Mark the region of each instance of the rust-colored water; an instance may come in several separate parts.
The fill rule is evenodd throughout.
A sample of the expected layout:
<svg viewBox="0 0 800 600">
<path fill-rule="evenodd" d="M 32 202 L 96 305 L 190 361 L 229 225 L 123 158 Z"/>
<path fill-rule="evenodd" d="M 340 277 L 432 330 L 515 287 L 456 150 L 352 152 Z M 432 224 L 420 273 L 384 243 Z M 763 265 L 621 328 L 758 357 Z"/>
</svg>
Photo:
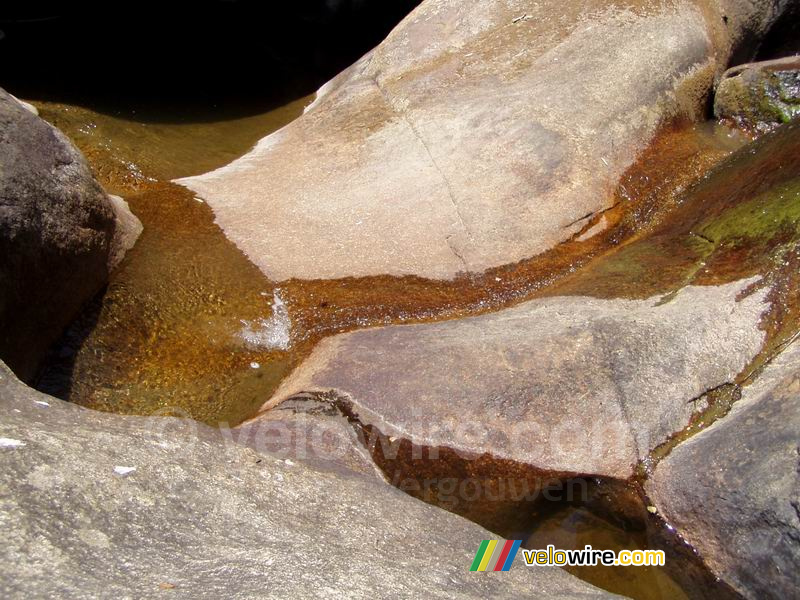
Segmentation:
<svg viewBox="0 0 800 600">
<path fill-rule="evenodd" d="M 169 178 L 198 173 L 221 166 L 243 153 L 263 135 L 296 118 L 310 99 L 303 98 L 265 115 L 211 123 L 150 124 L 132 121 L 69 105 L 38 103 L 41 115 L 64 130 L 86 154 L 99 178 L 109 191 L 123 195 L 144 226 L 144 233 L 114 275 L 105 293 L 87 308 L 52 354 L 38 384 L 41 389 L 86 406 L 107 411 L 138 414 L 164 413 L 189 416 L 211 424 L 222 422 L 238 423 L 253 414 L 291 366 L 292 354 L 277 348 L 266 348 L 247 341 L 245 334 L 271 318 L 275 286 L 221 233 L 208 206 L 195 200 L 190 191 L 169 182 Z"/>
</svg>

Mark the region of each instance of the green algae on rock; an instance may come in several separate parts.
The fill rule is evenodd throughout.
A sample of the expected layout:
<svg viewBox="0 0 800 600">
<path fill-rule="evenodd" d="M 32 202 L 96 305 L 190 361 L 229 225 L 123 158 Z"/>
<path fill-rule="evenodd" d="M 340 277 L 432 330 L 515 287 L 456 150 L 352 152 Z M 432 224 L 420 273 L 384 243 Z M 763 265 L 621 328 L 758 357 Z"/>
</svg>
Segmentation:
<svg viewBox="0 0 800 600">
<path fill-rule="evenodd" d="M 787 123 L 800 114 L 800 57 L 790 57 L 755 63 L 751 63 L 734 67 L 725 73 L 716 91 L 714 102 L 714 114 L 718 119 L 729 120 L 737 125 L 755 132 L 763 132 L 783 123 Z"/>
</svg>

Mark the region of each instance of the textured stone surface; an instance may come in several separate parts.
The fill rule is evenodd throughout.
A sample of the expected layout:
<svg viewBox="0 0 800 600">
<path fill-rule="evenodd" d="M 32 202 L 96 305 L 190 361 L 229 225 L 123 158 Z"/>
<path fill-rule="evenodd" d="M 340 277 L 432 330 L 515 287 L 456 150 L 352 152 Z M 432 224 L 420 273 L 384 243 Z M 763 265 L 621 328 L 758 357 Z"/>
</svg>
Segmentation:
<svg viewBox="0 0 800 600">
<path fill-rule="evenodd" d="M 398 26 L 380 46 L 322 89 L 304 116 L 260 142 L 252 152 L 228 166 L 205 175 L 179 180 L 208 201 L 225 233 L 272 279 L 323 278 L 385 274 L 450 278 L 461 271 L 477 271 L 531 257 L 576 234 L 590 215 L 607 207 L 620 176 L 650 140 L 661 121 L 677 115 L 700 116 L 714 76 L 723 70 L 733 45 L 750 32 L 762 32 L 786 3 L 743 0 L 680 2 L 560 2 L 427 0 Z"/>
<path fill-rule="evenodd" d="M 701 553 L 710 568 L 748 599 L 796 598 L 800 589 L 800 345 L 795 343 L 767 367 L 755 383 L 745 389 L 742 397 L 729 414 L 708 429 L 680 445 L 658 466 L 646 489 L 661 513 Z"/>
<path fill-rule="evenodd" d="M 93 177 L 86 161 L 64 135 L 18 103 L 12 96 L 0 89 L 0 356 L 24 379 L 30 378 L 44 352 L 85 302 L 98 292 L 107 280 L 109 271 L 132 245 L 141 230 L 141 224 L 128 210 L 123 200 L 111 201 Z"/>
<path fill-rule="evenodd" d="M 123 259 L 128 251 L 132 249 L 143 230 L 143 226 L 137 217 L 131 212 L 128 204 L 122 197 L 110 194 L 107 197 L 116 221 L 116 229 L 109 248 L 109 265 L 111 269 L 115 268 Z"/>
<path fill-rule="evenodd" d="M 494 536 L 459 517 L 413 499 L 380 480 L 331 463 L 288 460 L 230 443 L 219 432 L 189 421 L 118 416 L 94 412 L 42 395 L 20 384 L 0 362 L 0 531 L 0 596 L 7 598 L 56 597 L 83 598 L 139 598 L 166 595 L 177 598 L 482 598 L 498 597 L 597 598 L 610 597 L 559 569 L 526 568 L 519 559 L 509 573 L 497 575 L 467 571 L 481 539 Z"/>
<path fill-rule="evenodd" d="M 732 380 L 760 349 L 764 338 L 757 325 L 765 308 L 763 289 L 737 301 L 737 296 L 751 281 L 745 280 L 718 287 L 687 287 L 668 302 L 660 304 L 660 297 L 646 300 L 602 300 L 583 297 L 563 297 L 535 300 L 492 314 L 442 323 L 375 328 L 335 336 L 320 343 L 309 358 L 286 380 L 265 409 L 304 392 L 333 392 L 350 401 L 363 424 L 375 425 L 387 435 L 403 437 L 421 445 L 438 446 L 508 458 L 549 470 L 629 477 L 637 461 L 673 433 L 685 427 L 695 407 L 690 401 L 709 389 Z"/>
<path fill-rule="evenodd" d="M 725 73 L 717 89 L 714 102 L 714 113 L 717 118 L 731 120 L 739 125 L 755 130 L 768 130 L 782 123 L 786 123 L 800 114 L 800 57 L 792 57 L 737 66 Z"/>
</svg>

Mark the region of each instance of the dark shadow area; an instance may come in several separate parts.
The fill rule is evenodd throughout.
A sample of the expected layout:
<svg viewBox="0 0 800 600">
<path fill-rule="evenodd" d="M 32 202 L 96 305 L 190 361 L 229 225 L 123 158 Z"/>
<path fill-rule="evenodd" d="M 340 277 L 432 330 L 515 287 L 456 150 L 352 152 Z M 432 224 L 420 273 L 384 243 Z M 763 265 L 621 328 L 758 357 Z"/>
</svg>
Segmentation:
<svg viewBox="0 0 800 600">
<path fill-rule="evenodd" d="M 94 329 L 99 319 L 103 306 L 103 300 L 107 290 L 107 285 L 91 299 L 84 307 L 78 316 L 67 328 L 56 343 L 51 346 L 42 362 L 42 365 L 32 384 L 34 388 L 46 394 L 65 400 L 69 400 L 71 392 L 75 362 L 79 351 L 87 338 Z"/>
<path fill-rule="evenodd" d="M 220 120 L 264 112 L 313 91 L 379 43 L 397 23 L 417 5 L 420 0 L 294 0 L 288 3 L 250 0 L 201 0 L 193 2 L 121 2 L 117 3 L 5 2 L 0 9 L 0 85 L 20 97 L 80 104 L 101 112 L 156 122 Z"/>
<path fill-rule="evenodd" d="M 745 26 L 740 38 L 734 47 L 728 63 L 728 68 L 749 62 L 765 60 L 793 55 L 800 51 L 800 42 L 798 24 L 800 17 L 800 4 L 795 2 L 786 7 L 781 16 L 772 26 L 766 34 L 762 35 L 755 29 Z M 723 14 L 723 20 L 728 26 L 728 17 Z"/>
<path fill-rule="evenodd" d="M 760 45 L 756 60 L 768 60 L 787 57 L 800 54 L 800 3 L 791 4 L 771 28 Z"/>
</svg>

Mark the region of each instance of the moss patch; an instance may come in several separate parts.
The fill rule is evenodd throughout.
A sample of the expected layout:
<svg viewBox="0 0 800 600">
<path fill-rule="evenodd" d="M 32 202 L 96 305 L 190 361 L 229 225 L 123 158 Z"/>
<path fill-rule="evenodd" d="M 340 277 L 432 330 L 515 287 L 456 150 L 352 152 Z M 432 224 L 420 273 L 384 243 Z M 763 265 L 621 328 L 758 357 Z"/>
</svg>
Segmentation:
<svg viewBox="0 0 800 600">
<path fill-rule="evenodd" d="M 734 239 L 755 238 L 766 240 L 774 238 L 785 227 L 797 228 L 797 224 L 800 223 L 800 178 L 796 178 L 777 186 L 749 200 L 740 203 L 732 207 L 700 228 L 703 235 L 717 243 L 723 243 Z"/>
</svg>

